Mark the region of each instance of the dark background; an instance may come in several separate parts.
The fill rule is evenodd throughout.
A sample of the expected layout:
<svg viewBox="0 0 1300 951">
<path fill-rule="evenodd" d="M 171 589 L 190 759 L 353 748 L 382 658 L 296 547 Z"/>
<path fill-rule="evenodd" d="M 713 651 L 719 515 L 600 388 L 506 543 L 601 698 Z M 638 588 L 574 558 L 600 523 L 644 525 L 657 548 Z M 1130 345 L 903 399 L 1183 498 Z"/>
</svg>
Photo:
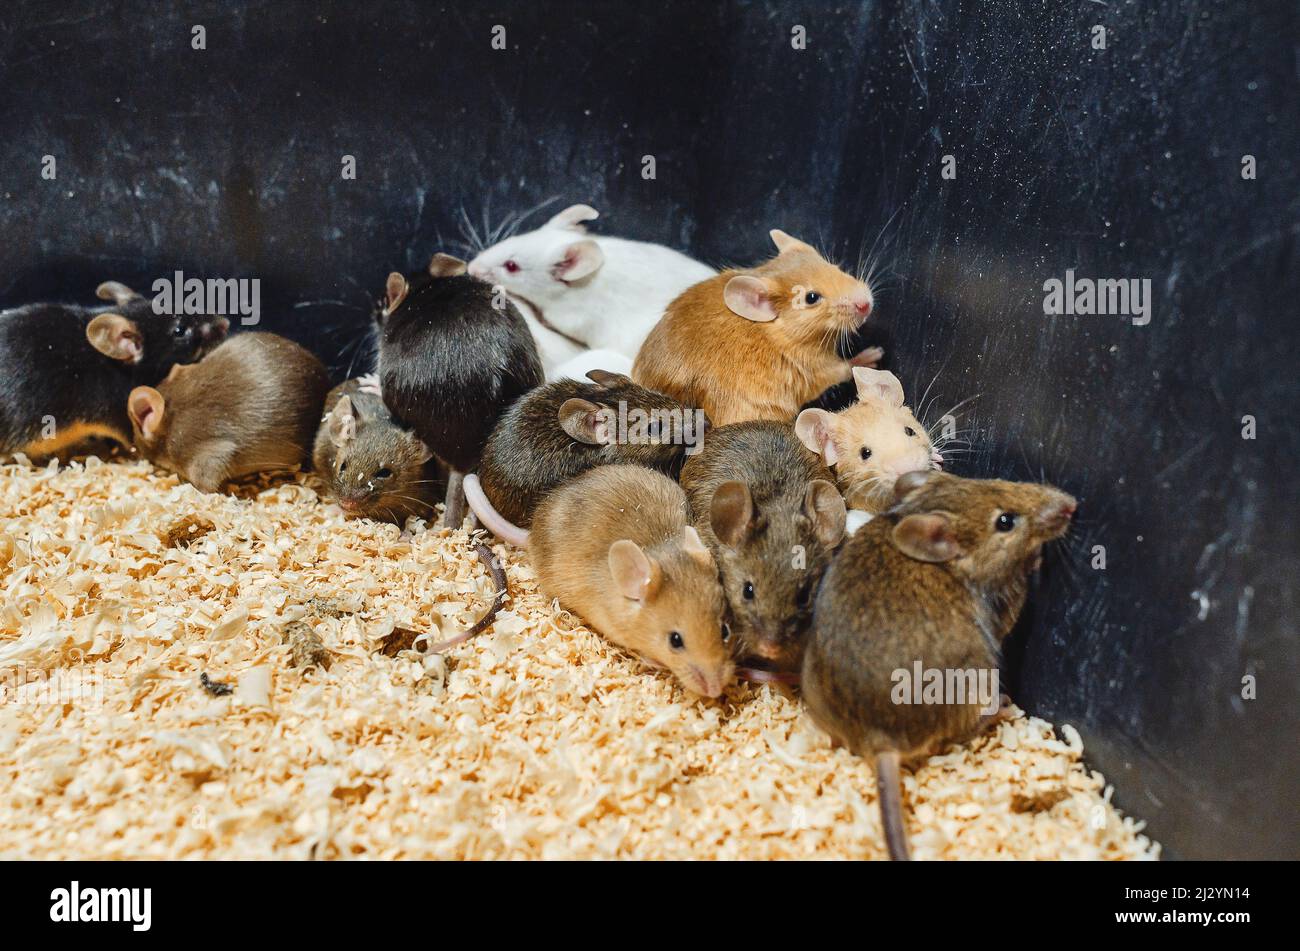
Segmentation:
<svg viewBox="0 0 1300 951">
<path fill-rule="evenodd" d="M 876 320 L 890 338 L 889 360 L 915 402 L 933 381 L 924 414 L 931 422 L 961 400 L 974 451 L 953 466 L 962 474 L 1051 479 L 1082 498 L 1079 528 L 1048 563 L 1008 657 L 1016 698 L 1032 712 L 1081 730 L 1092 763 L 1173 857 L 1300 857 L 1296 616 L 1297 349 L 1300 53 L 1295 2 L 980 2 L 552 4 L 28 2 L 10 2 L 0 15 L 0 307 L 47 297 L 90 302 L 97 282 L 116 278 L 145 291 L 160 275 L 260 278 L 264 326 L 308 343 L 341 374 L 365 363 L 367 313 L 389 270 L 419 267 L 438 248 L 464 252 L 463 211 L 477 226 L 555 198 L 530 224 L 579 200 L 602 211 L 599 230 L 676 245 L 715 265 L 768 256 L 767 229 L 781 226 L 855 266 L 872 258 L 881 272 Z M 1141 328 L 1118 316 L 1045 317 L 1042 283 L 1072 267 L 1080 277 L 1152 279 L 1152 323 Z M 509 50 L 490 49 L 492 25 L 506 25 Z M 342 155 L 357 156 L 357 181 L 340 179 Z M 44 154 L 57 156 L 58 180 L 40 179 Z M 207 27 L 207 50 L 190 49 L 192 25 Z M 1256 156 L 1258 180 L 1241 179 L 1242 155 Z M 940 178 L 941 156 L 957 158 L 957 180 Z M 1090 47 L 1093 25 L 1107 27 L 1107 50 Z M 794 25 L 807 27 L 808 49 L 791 49 Z M 657 179 L 640 177 L 645 154 L 657 158 Z M 1244 676 L 1256 677 L 1257 700 L 1241 698 Z M 1257 439 L 1241 438 L 1244 415 L 1257 419 Z M 1091 567 L 1095 545 L 1105 546 L 1106 569 Z"/>
</svg>

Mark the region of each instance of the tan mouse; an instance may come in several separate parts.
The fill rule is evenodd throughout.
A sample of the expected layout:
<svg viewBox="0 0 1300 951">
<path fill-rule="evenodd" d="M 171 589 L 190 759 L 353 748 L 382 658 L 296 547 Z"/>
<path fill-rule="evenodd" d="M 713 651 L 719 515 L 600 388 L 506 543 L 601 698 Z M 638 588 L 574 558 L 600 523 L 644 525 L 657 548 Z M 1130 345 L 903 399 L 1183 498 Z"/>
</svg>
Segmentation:
<svg viewBox="0 0 1300 951">
<path fill-rule="evenodd" d="M 127 405 L 136 447 L 144 458 L 175 472 L 204 492 L 216 492 L 226 481 L 259 472 L 289 469 L 306 464 L 330 381 L 324 367 L 315 356 L 297 344 L 276 335 L 261 332 L 236 334 L 196 364 L 176 365 L 158 387 L 139 386 L 130 392 Z"/>
<path fill-rule="evenodd" d="M 815 605 L 812 632 L 804 653 L 801 684 L 810 715 L 825 730 L 853 753 L 874 759 L 887 846 L 893 859 L 909 858 L 898 768 L 973 735 L 998 707 L 997 672 L 1002 641 L 1010 632 L 1025 602 L 1028 577 L 1040 565 L 1042 545 L 1066 534 L 1077 505 L 1071 496 L 1051 486 L 993 480 L 970 480 L 931 470 L 900 475 L 895 484 L 895 504 L 847 539 L 823 578 Z M 924 692 L 915 674 L 932 672 L 961 686 L 961 691 Z"/>
<path fill-rule="evenodd" d="M 547 495 L 534 512 L 527 545 L 542 591 L 576 614 L 609 640 L 672 672 L 686 688 L 708 697 L 718 697 L 734 676 L 729 630 L 723 620 L 724 602 L 713 558 L 688 520 L 685 494 L 672 479 L 638 465 L 607 465 L 588 470 Z"/>
<path fill-rule="evenodd" d="M 820 409 L 804 409 L 795 422 L 795 432 L 804 446 L 820 455 L 824 463 L 834 470 L 837 483 L 849 508 L 875 515 L 892 504 L 894 481 L 906 472 L 941 468 L 942 456 L 934 449 L 929 433 L 905 404 L 902 384 L 892 372 L 859 367 L 852 371 L 859 400 L 837 414 Z"/>
<path fill-rule="evenodd" d="M 848 361 L 839 356 L 835 345 L 862 324 L 871 312 L 874 300 L 869 286 L 828 263 L 815 249 L 779 230 L 770 233 L 779 253 L 769 261 L 748 270 L 729 270 L 689 288 L 673 301 L 640 350 L 632 372 L 637 383 L 703 409 L 715 426 L 751 420 L 792 421 L 801 407 L 833 385 L 849 380 L 852 365 L 874 366 L 883 353 L 872 347 Z"/>
</svg>

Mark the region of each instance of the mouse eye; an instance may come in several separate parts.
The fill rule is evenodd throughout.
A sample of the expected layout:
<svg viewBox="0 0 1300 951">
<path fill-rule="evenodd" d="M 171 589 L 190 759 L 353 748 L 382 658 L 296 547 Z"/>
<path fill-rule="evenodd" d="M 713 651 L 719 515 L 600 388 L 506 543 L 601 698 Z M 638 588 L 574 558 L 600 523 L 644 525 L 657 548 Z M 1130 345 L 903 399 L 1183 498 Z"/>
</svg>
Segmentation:
<svg viewBox="0 0 1300 951">
<path fill-rule="evenodd" d="M 731 630 L 728 624 L 724 622 L 721 627 L 721 638 L 723 642 L 727 642 L 731 636 Z"/>
<path fill-rule="evenodd" d="M 676 631 L 671 631 L 668 636 L 669 643 L 672 649 L 676 651 L 680 651 L 684 649 L 684 641 L 682 635 Z"/>
<path fill-rule="evenodd" d="M 812 581 L 807 581 L 799 589 L 797 593 L 796 600 L 797 606 L 801 607 L 805 607 L 809 604 L 812 588 Z"/>
<path fill-rule="evenodd" d="M 383 467 L 376 471 L 375 478 L 382 479 L 389 479 L 393 474 L 391 469 L 387 467 Z"/>
<path fill-rule="evenodd" d="M 821 299 L 821 295 L 815 291 L 808 291 L 805 295 L 804 300 L 805 304 L 810 306 L 818 303 Z"/>
<path fill-rule="evenodd" d="M 750 581 L 746 581 L 742 588 L 742 594 L 745 600 L 753 600 L 755 596 L 755 589 L 753 583 Z"/>
<path fill-rule="evenodd" d="M 179 338 L 187 336 L 191 333 L 190 328 L 179 322 L 173 328 L 173 335 Z"/>
<path fill-rule="evenodd" d="M 347 466 L 347 462 L 348 461 L 344 460 L 338 464 L 338 471 L 341 473 L 346 470 Z"/>
<path fill-rule="evenodd" d="M 860 451 L 860 456 L 863 461 L 868 460 L 872 455 L 872 451 L 870 448 L 863 446 Z"/>
<path fill-rule="evenodd" d="M 1015 513 L 1003 512 L 997 518 L 995 525 L 997 531 L 1002 532 L 1009 532 L 1015 527 L 1018 517 Z"/>
<path fill-rule="evenodd" d="M 510 259 L 504 262 L 504 269 L 509 273 L 516 273 L 521 269 L 516 260 Z"/>
<path fill-rule="evenodd" d="M 914 437 L 917 435 L 915 430 L 911 426 L 905 427 L 905 432 L 908 437 Z"/>
</svg>

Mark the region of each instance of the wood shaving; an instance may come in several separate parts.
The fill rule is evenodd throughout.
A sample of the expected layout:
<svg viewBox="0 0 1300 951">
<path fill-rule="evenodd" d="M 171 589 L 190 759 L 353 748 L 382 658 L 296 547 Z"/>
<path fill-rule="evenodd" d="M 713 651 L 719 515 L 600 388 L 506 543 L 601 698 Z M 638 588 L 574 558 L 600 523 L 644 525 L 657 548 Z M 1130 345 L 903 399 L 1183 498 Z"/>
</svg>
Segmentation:
<svg viewBox="0 0 1300 951">
<path fill-rule="evenodd" d="M 778 685 L 736 685 L 719 701 L 702 700 L 591 632 L 540 594 L 524 553 L 497 545 L 511 596 L 489 630 L 440 656 L 380 648 L 415 631 L 429 639 L 469 628 L 493 601 L 495 589 L 467 534 L 411 523 L 408 537 L 395 526 L 345 518 L 320 501 L 303 476 L 241 487 L 236 495 L 206 495 L 140 462 L 106 464 L 93 457 L 67 467 L 0 466 L 0 859 L 498 858 L 879 858 L 885 856 L 870 765 L 828 744 L 791 693 Z M 1083 766 L 1079 734 L 1011 709 L 1011 717 L 967 745 L 952 748 L 903 778 L 913 853 L 918 858 L 1151 859 L 1160 853 L 1139 822 L 1116 811 L 1103 777 Z M 296 621 L 309 629 L 333 661 L 306 674 L 285 636 Z M 214 697 L 196 687 L 201 672 L 236 685 L 233 695 Z M 173 546 L 167 534 L 189 518 L 213 527 Z"/>
</svg>

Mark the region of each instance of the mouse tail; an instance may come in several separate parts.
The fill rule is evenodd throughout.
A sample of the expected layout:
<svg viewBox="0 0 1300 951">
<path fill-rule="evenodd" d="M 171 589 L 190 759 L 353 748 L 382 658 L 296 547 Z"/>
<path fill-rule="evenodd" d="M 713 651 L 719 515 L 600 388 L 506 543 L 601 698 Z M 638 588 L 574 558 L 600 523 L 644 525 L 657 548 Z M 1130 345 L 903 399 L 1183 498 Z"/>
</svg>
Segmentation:
<svg viewBox="0 0 1300 951">
<path fill-rule="evenodd" d="M 499 538 L 518 547 L 527 547 L 529 533 L 508 521 L 495 510 L 487 498 L 475 473 L 464 476 L 463 487 L 465 496 L 470 508 L 485 527 Z"/>
<path fill-rule="evenodd" d="M 427 648 L 428 653 L 439 654 L 474 637 L 488 628 L 494 620 L 509 593 L 507 578 L 504 569 L 499 560 L 485 544 L 476 544 L 475 552 L 488 571 L 497 590 L 492 603 L 483 616 L 468 630 L 449 639 L 434 644 Z"/>
<path fill-rule="evenodd" d="M 902 791 L 900 774 L 901 758 L 897 751 L 889 751 L 880 754 L 876 759 L 877 789 L 885 838 L 891 860 L 900 861 L 910 860 L 910 850 L 903 815 Z"/>
</svg>

